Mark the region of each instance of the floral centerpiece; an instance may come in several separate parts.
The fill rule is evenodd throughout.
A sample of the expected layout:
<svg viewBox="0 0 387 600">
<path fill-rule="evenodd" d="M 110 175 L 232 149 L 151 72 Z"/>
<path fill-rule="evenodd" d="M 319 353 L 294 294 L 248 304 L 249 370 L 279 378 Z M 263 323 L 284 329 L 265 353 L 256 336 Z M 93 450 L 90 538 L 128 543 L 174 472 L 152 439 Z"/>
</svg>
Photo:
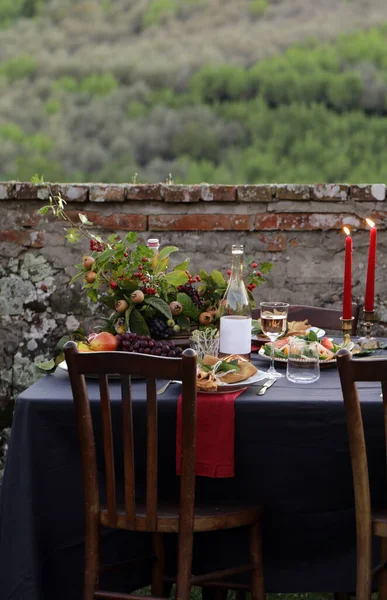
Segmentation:
<svg viewBox="0 0 387 600">
<path fill-rule="evenodd" d="M 79 213 L 79 222 L 73 222 L 65 210 L 66 201 L 58 194 L 54 194 L 49 187 L 49 203 L 38 210 L 39 214 L 45 215 L 50 212 L 56 217 L 67 222 L 66 238 L 72 243 L 78 242 L 82 236 L 89 240 L 89 251 L 75 267 L 78 271 L 69 284 L 81 278 L 84 291 L 92 302 L 101 304 L 111 309 L 111 316 L 104 318 L 103 329 L 111 334 L 121 336 L 131 333 L 156 339 L 164 339 L 200 327 L 217 326 L 220 318 L 219 307 L 227 286 L 227 279 L 218 269 L 208 273 L 202 269 L 195 275 L 190 272 L 188 258 L 173 267 L 170 266 L 170 256 L 179 250 L 174 246 L 167 246 L 156 252 L 139 239 L 137 233 L 129 231 L 123 239 L 114 233 L 105 239 L 91 232 L 89 228 L 92 224 L 84 214 Z M 246 278 L 248 291 L 253 307 L 254 303 L 253 290 L 266 281 L 266 275 L 273 266 L 269 263 L 258 263 L 249 258 Z M 41 185 L 43 180 L 33 180 Z"/>
</svg>

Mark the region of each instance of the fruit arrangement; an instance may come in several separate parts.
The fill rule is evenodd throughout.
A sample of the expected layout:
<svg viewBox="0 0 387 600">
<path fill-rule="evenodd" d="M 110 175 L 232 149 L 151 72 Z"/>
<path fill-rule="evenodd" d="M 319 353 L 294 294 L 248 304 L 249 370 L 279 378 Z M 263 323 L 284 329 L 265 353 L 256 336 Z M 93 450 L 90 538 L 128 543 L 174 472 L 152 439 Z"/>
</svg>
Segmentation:
<svg viewBox="0 0 387 600">
<path fill-rule="evenodd" d="M 217 327 L 220 316 L 220 303 L 227 286 L 227 278 L 217 269 L 208 274 L 204 269 L 194 276 L 189 270 L 189 258 L 170 268 L 169 257 L 179 249 L 174 246 L 167 246 L 156 252 L 138 239 L 136 232 L 128 232 L 124 239 L 114 233 L 106 239 L 92 233 L 89 228 L 93 225 L 85 214 L 78 213 L 79 222 L 74 222 L 65 209 L 66 202 L 46 184 L 49 194 L 49 203 L 39 209 L 38 214 L 45 215 L 50 212 L 69 226 L 65 237 L 72 243 L 77 242 L 83 237 L 89 241 L 89 251 L 75 267 L 77 271 L 70 284 L 81 278 L 83 288 L 91 301 L 102 304 L 112 310 L 110 317 L 103 317 L 103 329 L 113 335 L 132 333 L 157 339 L 165 339 L 196 327 Z M 249 258 L 246 275 L 247 287 L 251 302 L 254 307 L 253 290 L 267 280 L 265 276 L 273 266 L 269 263 L 259 264 Z M 39 178 L 35 183 L 44 184 Z"/>
</svg>

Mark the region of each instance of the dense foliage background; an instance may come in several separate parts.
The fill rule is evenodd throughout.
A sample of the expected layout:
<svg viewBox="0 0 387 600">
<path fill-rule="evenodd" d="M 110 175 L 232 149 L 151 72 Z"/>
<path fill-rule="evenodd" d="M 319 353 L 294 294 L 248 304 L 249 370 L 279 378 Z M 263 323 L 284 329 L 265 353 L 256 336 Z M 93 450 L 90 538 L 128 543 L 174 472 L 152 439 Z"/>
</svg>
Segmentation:
<svg viewBox="0 0 387 600">
<path fill-rule="evenodd" d="M 137 174 L 137 181 L 160 181 L 172 176 L 175 182 L 197 183 L 202 181 L 222 183 L 358 181 L 386 182 L 387 176 L 387 2 L 381 0 L 137 0 L 0 0 L 0 179 L 29 179 L 34 172 L 43 173 L 46 180 L 75 181 L 129 181 Z"/>
</svg>

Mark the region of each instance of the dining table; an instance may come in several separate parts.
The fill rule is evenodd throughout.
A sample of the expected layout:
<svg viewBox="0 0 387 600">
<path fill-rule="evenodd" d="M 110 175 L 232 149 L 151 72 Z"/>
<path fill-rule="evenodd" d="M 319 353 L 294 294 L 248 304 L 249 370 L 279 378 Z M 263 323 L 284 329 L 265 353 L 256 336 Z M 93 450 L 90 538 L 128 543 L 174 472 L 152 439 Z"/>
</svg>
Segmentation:
<svg viewBox="0 0 387 600">
<path fill-rule="evenodd" d="M 349 592 L 355 589 L 356 561 L 355 516 L 352 474 L 345 414 L 337 365 L 321 370 L 319 381 L 309 384 L 295 384 L 282 377 L 263 395 L 257 395 L 258 387 L 251 386 L 235 400 L 235 476 L 226 478 L 196 477 L 196 499 L 199 504 L 264 504 L 263 542 L 265 585 L 267 592 Z M 69 374 L 58 368 L 55 373 L 42 377 L 17 398 L 0 500 L 0 599 L 5 600 L 82 600 L 84 537 L 83 493 L 79 444 Z M 359 388 L 367 445 L 373 506 L 382 506 L 386 501 L 386 463 L 382 401 L 378 383 L 360 383 Z M 159 454 L 159 499 L 169 501 L 179 495 L 179 478 L 176 474 L 176 408 L 181 386 L 172 383 L 158 399 Z M 247 531 L 242 529 L 197 534 L 194 547 L 194 573 L 200 573 L 244 562 Z M 151 542 L 149 534 L 102 529 L 101 537 L 101 563 L 121 562 L 147 552 Z M 146 470 L 146 389 L 144 379 L 132 379 L 136 484 L 139 496 L 144 493 Z M 120 382 L 112 378 L 109 382 L 115 443 L 117 486 L 122 482 Z M 102 433 L 97 380 L 90 378 L 87 383 L 94 426 L 100 482 L 104 480 Z M 115 578 L 117 590 L 135 590 L 150 583 L 150 567 L 123 570 Z M 167 572 L 173 573 L 177 539 L 172 533 L 167 539 Z M 251 360 L 262 371 L 269 366 L 265 359 L 254 353 Z M 107 572 L 101 579 L 107 585 L 111 572 Z M 158 388 L 167 382 L 159 380 Z M 377 547 L 373 556 L 378 559 Z"/>
</svg>

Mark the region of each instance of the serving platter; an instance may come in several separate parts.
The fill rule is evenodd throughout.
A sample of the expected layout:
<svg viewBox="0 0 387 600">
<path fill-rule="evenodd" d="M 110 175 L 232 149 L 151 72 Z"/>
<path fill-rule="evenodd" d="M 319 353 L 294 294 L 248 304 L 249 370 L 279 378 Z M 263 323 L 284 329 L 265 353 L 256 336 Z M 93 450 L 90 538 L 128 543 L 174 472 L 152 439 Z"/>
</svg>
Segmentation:
<svg viewBox="0 0 387 600">
<path fill-rule="evenodd" d="M 334 359 L 328 360 L 319 360 L 320 368 L 327 368 L 334 367 L 337 365 L 337 361 L 335 357 Z M 275 357 L 274 360 L 277 365 L 277 363 L 284 366 L 286 366 L 287 365 L 288 359 L 286 358 Z M 271 360 L 270 356 L 266 355 L 264 351 L 263 347 L 258 351 L 258 355 L 269 362 Z M 301 359 L 300 362 L 302 362 Z"/>
<path fill-rule="evenodd" d="M 322 339 L 325 335 L 326 331 L 318 327 L 310 327 L 309 329 L 305 330 L 305 334 L 307 334 L 311 331 L 315 332 L 318 338 L 318 339 Z M 266 335 L 262 334 L 256 334 L 258 335 L 253 335 L 252 334 L 251 339 L 256 342 L 265 343 L 269 342 L 269 338 Z M 286 333 L 280 337 L 286 337 Z"/>
</svg>

